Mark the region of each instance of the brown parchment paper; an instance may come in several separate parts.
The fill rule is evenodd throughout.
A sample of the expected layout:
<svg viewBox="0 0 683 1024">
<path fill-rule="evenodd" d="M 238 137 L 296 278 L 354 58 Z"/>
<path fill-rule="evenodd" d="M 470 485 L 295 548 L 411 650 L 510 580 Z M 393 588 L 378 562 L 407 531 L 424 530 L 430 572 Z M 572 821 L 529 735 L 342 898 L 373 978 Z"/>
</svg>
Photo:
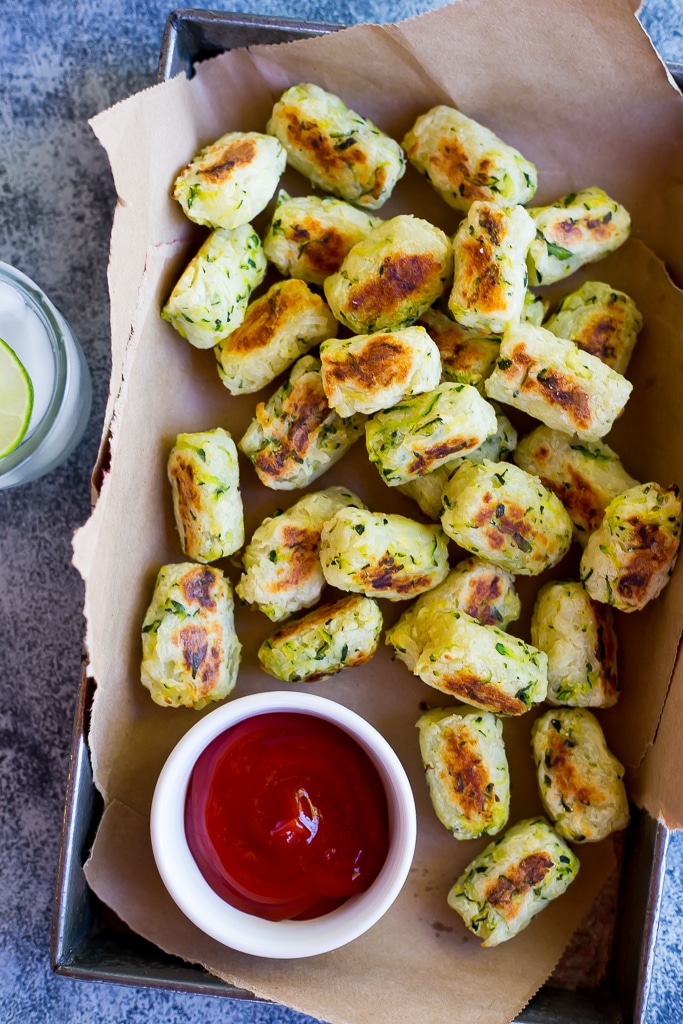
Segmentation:
<svg viewBox="0 0 683 1024">
<path fill-rule="evenodd" d="M 96 691 L 89 737 L 95 781 L 107 805 L 86 874 L 94 890 L 132 927 L 161 946 L 249 990 L 331 1021 L 505 1022 L 511 1019 L 546 978 L 614 863 L 610 842 L 578 850 L 583 868 L 571 889 L 510 944 L 484 951 L 444 903 L 449 886 L 485 841 L 457 843 L 434 818 L 424 783 L 414 727 L 422 702 L 441 703 L 441 697 L 380 651 L 370 664 L 317 685 L 316 691 L 358 710 L 390 740 L 409 773 L 419 807 L 418 849 L 409 881 L 389 914 L 367 934 L 341 951 L 301 961 L 264 961 L 227 950 L 197 932 L 167 898 L 153 864 L 148 835 L 149 805 L 159 769 L 178 738 L 197 720 L 197 713 L 154 706 L 139 681 L 140 626 L 160 564 L 184 560 L 174 529 L 164 463 L 177 432 L 224 426 L 239 438 L 265 393 L 233 399 L 219 383 L 212 353 L 191 349 L 157 313 L 202 234 L 168 197 L 172 179 L 199 146 L 234 128 L 262 130 L 276 96 L 287 85 L 310 80 L 334 91 L 399 139 L 417 114 L 438 102 L 454 103 L 520 148 L 539 167 L 539 202 L 586 185 L 599 184 L 631 209 L 635 236 L 618 253 L 554 289 L 561 294 L 588 278 L 603 280 L 634 295 L 646 324 L 630 368 L 635 392 L 609 439 L 635 477 L 667 483 L 682 476 L 682 296 L 668 278 L 665 265 L 683 281 L 683 253 L 676 250 L 683 216 L 683 106 L 626 1 L 548 0 L 539 18 L 537 4 L 507 0 L 465 0 L 400 25 L 356 27 L 324 38 L 227 54 L 203 65 L 193 80 L 177 79 L 133 97 L 96 118 L 92 125 L 109 154 L 120 199 L 114 223 L 110 269 L 112 324 L 111 462 L 92 518 L 74 539 L 75 562 L 86 582 L 87 645 Z M 613 749 L 629 767 L 633 790 L 645 804 L 674 821 L 683 816 L 681 794 L 666 779 L 661 743 L 675 743 L 674 711 L 681 698 L 672 677 L 680 636 L 683 574 L 677 572 L 663 596 L 642 614 L 619 617 L 622 697 L 618 706 L 599 715 Z M 311 489 L 342 482 L 356 490 L 371 509 L 419 516 L 414 504 L 385 488 L 359 445 Z M 504 724 L 513 782 L 512 821 L 541 811 L 528 747 L 533 712 Z M 258 669 L 255 650 L 274 626 L 260 613 L 238 608 L 236 620 L 245 655 L 235 696 L 280 685 Z M 412 211 L 453 232 L 456 217 L 411 168 L 381 215 Z M 263 489 L 246 460 L 241 465 L 247 537 L 264 517 L 301 494 Z M 524 636 L 539 579 L 519 581 L 526 614 L 514 629 Z M 284 183 L 299 195 L 309 190 L 304 180 L 289 172 Z M 400 614 L 401 605 L 382 602 L 387 626 Z M 554 575 L 576 574 L 574 555 Z M 228 562 L 221 565 L 235 579 L 238 572 Z"/>
</svg>

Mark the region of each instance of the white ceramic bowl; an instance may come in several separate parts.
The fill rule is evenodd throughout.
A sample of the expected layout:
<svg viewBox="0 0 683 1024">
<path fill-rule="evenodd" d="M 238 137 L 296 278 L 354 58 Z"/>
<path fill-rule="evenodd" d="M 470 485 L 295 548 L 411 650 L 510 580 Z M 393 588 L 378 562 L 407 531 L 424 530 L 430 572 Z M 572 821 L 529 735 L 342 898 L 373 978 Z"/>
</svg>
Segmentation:
<svg viewBox="0 0 683 1024">
<path fill-rule="evenodd" d="M 226 946 L 253 955 L 283 959 L 299 958 L 329 952 L 355 939 L 377 922 L 396 899 L 405 881 L 413 859 L 416 837 L 416 813 L 412 790 L 400 760 L 385 739 L 363 718 L 335 701 L 301 692 L 268 692 L 235 699 L 202 718 L 176 745 L 160 774 L 152 803 L 151 832 L 154 855 L 162 880 L 176 904 L 197 927 Z M 387 799 L 389 826 L 389 849 L 385 863 L 371 886 L 324 916 L 308 920 L 269 921 L 238 910 L 223 900 L 206 882 L 189 850 L 184 827 L 185 798 L 192 770 L 200 754 L 217 736 L 246 718 L 276 712 L 293 712 L 311 715 L 333 723 L 353 737 L 370 757 L 383 783 Z"/>
</svg>

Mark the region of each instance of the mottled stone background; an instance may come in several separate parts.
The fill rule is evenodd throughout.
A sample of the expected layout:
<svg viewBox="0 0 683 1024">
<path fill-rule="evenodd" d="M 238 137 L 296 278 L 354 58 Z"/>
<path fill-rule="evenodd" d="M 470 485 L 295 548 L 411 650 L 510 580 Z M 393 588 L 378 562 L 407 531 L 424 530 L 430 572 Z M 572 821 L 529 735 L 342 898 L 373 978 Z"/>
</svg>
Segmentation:
<svg viewBox="0 0 683 1024">
<path fill-rule="evenodd" d="M 307 1019 L 279 1007 L 157 991 L 82 983 L 54 977 L 50 972 L 48 946 L 70 738 L 82 647 L 82 584 L 70 564 L 70 535 L 89 513 L 89 472 L 96 453 L 109 376 L 109 314 L 106 281 L 109 230 L 116 197 L 105 157 L 86 123 L 90 116 L 154 81 L 163 27 L 172 7 L 158 0 L 0 0 L 0 259 L 13 264 L 38 282 L 66 315 L 82 343 L 93 374 L 95 401 L 87 438 L 63 467 L 36 483 L 0 494 L 0 680 L 3 696 L 0 719 L 0 1020 L 6 1024 L 93 1022 L 104 1024 L 145 1021 L 188 1022 L 298 1022 Z M 671 845 L 648 1024 L 683 1021 L 683 929 L 678 913 L 683 893 L 683 837 L 676 834 Z M 217 9 L 342 22 L 397 20 L 441 5 L 429 0 L 349 0 L 342 2 L 235 0 L 214 5 Z M 647 0 L 642 19 L 663 57 L 683 63 L 683 0 Z"/>
</svg>

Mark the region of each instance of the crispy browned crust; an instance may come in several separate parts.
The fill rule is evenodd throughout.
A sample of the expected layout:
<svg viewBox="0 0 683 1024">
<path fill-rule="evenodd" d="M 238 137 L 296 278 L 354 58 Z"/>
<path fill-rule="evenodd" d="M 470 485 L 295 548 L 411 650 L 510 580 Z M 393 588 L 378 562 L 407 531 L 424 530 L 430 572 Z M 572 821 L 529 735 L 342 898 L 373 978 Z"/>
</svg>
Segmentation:
<svg viewBox="0 0 683 1024">
<path fill-rule="evenodd" d="M 407 468 L 411 474 L 423 474 L 430 471 L 434 464 L 450 456 L 454 456 L 465 450 L 469 450 L 479 442 L 480 438 L 471 436 L 464 438 L 457 438 L 437 444 L 421 452 L 414 452 L 414 458 Z"/>
<path fill-rule="evenodd" d="M 468 200 L 485 200 L 491 197 L 491 191 L 487 184 L 492 167 L 492 162 L 486 155 L 476 166 L 472 165 L 471 156 L 461 144 L 454 133 L 450 133 L 440 139 L 437 150 L 429 157 L 428 167 L 447 179 L 447 188 Z M 418 147 L 414 146 L 409 156 Z"/>
<path fill-rule="evenodd" d="M 506 537 L 510 538 L 521 551 L 528 552 L 532 546 L 529 538 L 538 539 L 538 535 L 528 517 L 525 508 L 511 501 L 502 501 L 489 491 L 483 495 L 481 505 L 474 518 L 474 523 L 483 533 L 492 549 L 499 550 L 503 547 Z"/>
<path fill-rule="evenodd" d="M 506 286 L 501 273 L 501 265 L 496 259 L 496 253 L 506 233 L 505 215 L 503 211 L 484 206 L 479 212 L 479 230 L 473 235 L 468 235 L 460 242 L 458 283 L 466 304 L 483 312 L 498 310 L 506 304 Z"/>
<path fill-rule="evenodd" d="M 169 464 L 169 474 L 176 488 L 178 511 L 182 527 L 183 536 L 186 540 L 194 534 L 194 526 L 193 511 L 199 513 L 202 508 L 201 493 L 194 480 L 194 470 L 192 464 L 184 460 L 181 455 L 176 454 Z"/>
<path fill-rule="evenodd" d="M 254 465 L 260 477 L 273 481 L 290 476 L 293 459 L 298 465 L 304 461 L 317 433 L 324 422 L 333 414 L 322 387 L 322 382 L 319 372 L 303 374 L 283 403 L 281 417 L 286 426 L 286 432 L 278 430 L 277 445 L 269 445 L 255 456 Z M 264 404 L 259 402 L 255 414 L 259 420 L 263 414 Z"/>
<path fill-rule="evenodd" d="M 230 178 L 234 169 L 252 163 L 256 155 L 256 145 L 253 139 L 234 139 L 213 154 L 214 162 L 207 166 L 202 167 L 199 174 L 213 183 L 220 183 Z"/>
<path fill-rule="evenodd" d="M 373 185 L 368 194 L 375 199 L 379 199 L 385 187 L 387 179 L 387 172 L 385 166 L 380 166 L 376 168 Z"/>
<path fill-rule="evenodd" d="M 437 679 L 430 680 L 431 684 L 443 691 L 460 697 L 466 701 L 474 701 L 477 706 L 481 705 L 495 712 L 511 715 L 518 715 L 524 713 L 527 709 L 526 704 L 520 699 L 504 693 L 496 684 L 485 681 L 476 676 L 459 670 L 452 675 L 441 674 Z"/>
<path fill-rule="evenodd" d="M 216 606 L 214 591 L 220 580 L 220 575 L 219 571 L 208 566 L 198 566 L 184 574 L 178 582 L 185 598 L 188 603 L 195 603 L 208 610 L 214 610 Z"/>
<path fill-rule="evenodd" d="M 440 289 L 442 276 L 447 268 L 430 253 L 411 254 L 390 254 L 385 257 L 376 275 L 351 287 L 344 301 L 344 312 L 348 315 L 362 313 L 363 318 L 370 322 L 381 316 L 399 315 L 406 304 Z"/>
<path fill-rule="evenodd" d="M 427 574 L 418 574 L 407 569 L 404 563 L 396 561 L 394 557 L 388 552 L 375 564 L 359 570 L 354 574 L 359 584 L 376 592 L 381 596 L 382 592 L 409 594 L 417 590 L 425 589 L 432 583 L 433 577 Z"/>
<path fill-rule="evenodd" d="M 305 247 L 298 257 L 299 261 L 310 273 L 323 278 L 336 273 L 355 242 L 355 238 L 331 226 L 324 227 L 313 217 L 304 218 L 290 229 L 289 238 L 296 243 Z"/>
<path fill-rule="evenodd" d="M 625 328 L 625 309 L 622 303 L 610 303 L 610 311 L 599 310 L 585 320 L 580 331 L 573 335 L 573 339 L 580 348 L 611 366 L 614 367 L 620 349 L 623 345 L 623 339 Z"/>
<path fill-rule="evenodd" d="M 304 281 L 289 279 L 272 288 L 264 295 L 249 305 L 243 322 L 224 342 L 231 353 L 246 354 L 267 347 L 278 333 L 282 331 L 288 321 L 313 308 L 324 306 L 323 300 L 310 291 Z"/>
<path fill-rule="evenodd" d="M 618 680 L 616 669 L 617 637 L 614 630 L 612 610 L 610 606 L 596 601 L 591 601 L 592 610 L 596 620 L 597 642 L 597 655 L 602 671 L 602 689 L 605 696 L 610 699 L 616 697 L 618 690 Z"/>
<path fill-rule="evenodd" d="M 594 531 L 600 524 L 604 516 L 604 510 L 610 498 L 592 486 L 589 480 L 580 473 L 575 470 L 571 464 L 567 464 L 566 471 L 570 481 L 570 486 L 564 485 L 552 488 L 565 506 L 571 518 L 585 525 L 589 532 Z"/>
<path fill-rule="evenodd" d="M 548 405 L 561 407 L 567 414 L 576 429 L 586 429 L 591 426 L 593 419 L 589 395 L 581 387 L 576 380 L 558 371 L 545 369 L 541 363 L 530 355 L 524 342 L 519 341 L 511 351 L 511 365 L 501 371 L 512 389 L 520 394 L 530 396 L 540 396 Z"/>
<path fill-rule="evenodd" d="M 628 553 L 624 560 L 615 586 L 622 600 L 635 608 L 641 607 L 649 601 L 652 578 L 670 565 L 675 556 L 678 548 L 678 539 L 665 531 L 655 524 L 643 522 L 636 514 L 625 521 L 630 528 Z"/>
<path fill-rule="evenodd" d="M 477 752 L 476 745 L 470 740 L 461 738 L 461 734 L 449 732 L 440 745 L 441 762 L 439 774 L 448 789 L 451 801 L 458 806 L 463 814 L 467 817 L 484 815 L 491 803 L 490 791 L 486 790 L 491 782 L 490 776 Z"/>
<path fill-rule="evenodd" d="M 369 394 L 389 387 L 394 384 L 403 384 L 408 380 L 413 367 L 413 350 L 394 334 L 377 334 L 370 336 L 360 352 L 322 353 L 322 360 L 325 376 L 342 384 L 349 384 L 365 391 Z"/>
<path fill-rule="evenodd" d="M 470 595 L 464 611 L 484 625 L 496 625 L 499 620 L 493 612 L 492 607 L 502 594 L 502 584 L 500 576 L 493 572 L 487 577 L 480 576 L 473 579 L 470 588 Z"/>
<path fill-rule="evenodd" d="M 205 696 L 212 692 L 219 681 L 223 658 L 221 645 L 206 627 L 196 624 L 187 624 L 174 631 L 174 642 L 182 651 L 185 666 L 191 674 L 197 697 Z"/>
<path fill-rule="evenodd" d="M 571 249 L 572 244 L 580 242 L 585 239 L 586 234 L 590 235 L 594 241 L 602 243 L 609 241 L 617 234 L 618 230 L 609 212 L 603 217 L 596 217 L 588 213 L 584 216 L 579 218 L 568 217 L 564 220 L 555 222 L 543 230 L 546 237 L 563 247 Z"/>
<path fill-rule="evenodd" d="M 299 585 L 307 582 L 318 560 L 318 555 L 320 539 L 320 530 L 292 525 L 283 527 L 282 536 L 282 546 L 283 556 L 288 568 L 285 574 L 277 574 L 276 578 L 268 586 L 268 591 L 273 594 L 281 592 L 287 592 Z"/>
<path fill-rule="evenodd" d="M 559 793 L 563 803 L 570 807 L 577 803 L 584 805 L 599 802 L 602 796 L 601 790 L 591 784 L 590 780 L 580 778 L 573 762 L 571 752 L 575 745 L 574 742 L 563 737 L 556 729 L 552 728 L 547 731 L 547 746 L 544 758 L 544 765 L 553 772 L 552 780 Z"/>
<path fill-rule="evenodd" d="M 521 901 L 517 903 L 513 902 L 515 896 L 521 896 L 526 892 L 539 884 L 553 867 L 553 860 L 547 853 L 535 853 L 523 858 L 516 867 L 510 868 L 508 875 L 500 875 L 487 890 L 486 895 L 487 902 L 509 920 L 516 916 L 521 906 Z"/>
<path fill-rule="evenodd" d="M 288 144 L 303 152 L 324 171 L 326 175 L 333 179 L 343 173 L 347 168 L 367 163 L 367 155 L 363 149 L 356 144 L 346 145 L 347 139 L 335 140 L 321 130 L 317 121 L 301 120 L 297 106 L 293 105 L 280 104 L 278 115 L 286 125 Z"/>
</svg>

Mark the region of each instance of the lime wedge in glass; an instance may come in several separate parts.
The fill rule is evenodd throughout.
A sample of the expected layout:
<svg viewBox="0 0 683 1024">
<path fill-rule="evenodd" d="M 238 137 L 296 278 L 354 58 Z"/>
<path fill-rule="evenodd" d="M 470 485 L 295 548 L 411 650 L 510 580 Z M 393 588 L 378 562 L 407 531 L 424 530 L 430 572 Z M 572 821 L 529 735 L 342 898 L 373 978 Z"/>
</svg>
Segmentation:
<svg viewBox="0 0 683 1024">
<path fill-rule="evenodd" d="M 16 449 L 22 440 L 28 427 L 33 406 L 33 387 L 29 376 L 24 367 L 11 348 L 0 338 L 0 459 Z"/>
</svg>

